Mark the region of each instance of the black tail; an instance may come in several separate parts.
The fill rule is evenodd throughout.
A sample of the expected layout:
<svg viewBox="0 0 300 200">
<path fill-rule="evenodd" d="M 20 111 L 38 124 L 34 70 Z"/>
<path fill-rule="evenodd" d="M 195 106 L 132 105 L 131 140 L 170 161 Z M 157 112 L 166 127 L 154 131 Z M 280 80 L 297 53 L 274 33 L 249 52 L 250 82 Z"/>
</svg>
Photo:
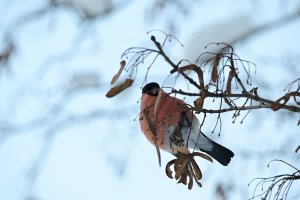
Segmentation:
<svg viewBox="0 0 300 200">
<path fill-rule="evenodd" d="M 213 149 L 210 151 L 206 151 L 201 149 L 199 150 L 203 151 L 208 154 L 216 160 L 221 164 L 225 166 L 227 166 L 229 163 L 232 157 L 234 157 L 234 153 L 230 150 L 211 140 L 213 143 Z"/>
</svg>

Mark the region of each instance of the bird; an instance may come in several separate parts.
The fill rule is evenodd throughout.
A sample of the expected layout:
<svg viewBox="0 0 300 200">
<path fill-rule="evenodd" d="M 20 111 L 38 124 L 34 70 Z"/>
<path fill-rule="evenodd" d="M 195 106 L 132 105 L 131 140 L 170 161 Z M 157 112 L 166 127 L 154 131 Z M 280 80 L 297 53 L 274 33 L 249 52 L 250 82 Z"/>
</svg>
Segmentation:
<svg viewBox="0 0 300 200">
<path fill-rule="evenodd" d="M 204 152 L 212 157 L 224 166 L 227 166 L 234 156 L 233 152 L 227 148 L 217 143 L 206 136 L 200 129 L 200 123 L 197 117 L 186 103 L 182 100 L 175 97 L 171 96 L 162 89 L 158 83 L 154 82 L 150 82 L 142 88 L 142 93 L 139 118 L 141 130 L 149 141 L 153 144 L 158 146 L 159 148 L 176 156 L 178 152 L 174 152 L 174 147 L 186 147 L 195 150 Z M 150 118 L 150 124 L 148 123 Z"/>
</svg>

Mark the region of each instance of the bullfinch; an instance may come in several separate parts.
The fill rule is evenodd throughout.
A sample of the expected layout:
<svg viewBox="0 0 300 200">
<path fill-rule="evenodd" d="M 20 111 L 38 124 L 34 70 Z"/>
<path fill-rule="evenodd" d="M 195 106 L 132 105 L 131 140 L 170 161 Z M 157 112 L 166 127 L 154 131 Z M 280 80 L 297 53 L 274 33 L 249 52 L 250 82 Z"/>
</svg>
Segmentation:
<svg viewBox="0 0 300 200">
<path fill-rule="evenodd" d="M 140 126 L 142 131 L 146 137 L 152 144 L 156 144 L 159 148 L 176 155 L 177 152 L 174 152 L 174 147 L 188 147 L 189 149 L 200 150 L 206 153 L 223 165 L 227 166 L 234 155 L 232 151 L 211 140 L 200 131 L 200 123 L 196 116 L 193 112 L 183 100 L 171 96 L 162 90 L 158 83 L 152 82 L 145 85 L 142 90 L 140 121 Z M 149 119 L 147 122 L 147 117 L 151 119 L 151 123 L 157 136 L 155 141 L 153 130 L 151 131 L 149 127 Z M 144 116 L 147 112 L 149 116 Z"/>
</svg>

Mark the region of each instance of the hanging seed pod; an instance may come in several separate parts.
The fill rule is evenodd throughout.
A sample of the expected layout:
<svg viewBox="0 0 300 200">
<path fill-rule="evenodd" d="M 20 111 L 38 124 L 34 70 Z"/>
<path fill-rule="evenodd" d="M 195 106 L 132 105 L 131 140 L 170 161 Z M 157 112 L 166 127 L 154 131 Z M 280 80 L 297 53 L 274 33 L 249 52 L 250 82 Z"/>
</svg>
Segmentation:
<svg viewBox="0 0 300 200">
<path fill-rule="evenodd" d="M 156 148 L 156 150 L 158 158 L 159 166 L 161 166 L 161 156 L 158 144 L 157 145 L 157 141 L 158 139 L 157 134 L 154 124 L 153 124 L 150 116 L 150 112 L 146 109 L 145 110 L 144 108 L 143 113 L 145 117 L 146 123 L 147 121 L 147 126 L 148 126 L 153 135 L 153 141 Z"/>
<path fill-rule="evenodd" d="M 217 54 L 214 59 L 212 66 L 211 80 L 214 82 L 217 82 L 218 80 L 218 68 L 221 57 L 222 59 L 221 54 Z"/>
<path fill-rule="evenodd" d="M 106 97 L 110 98 L 115 96 L 120 93 L 124 90 L 131 86 L 133 82 L 133 80 L 131 79 L 126 79 L 125 82 L 119 85 L 112 88 L 107 92 Z"/>
<path fill-rule="evenodd" d="M 115 74 L 111 81 L 111 84 L 114 84 L 119 78 L 126 64 L 126 62 L 127 61 L 123 60 L 120 62 L 120 66 L 119 70 L 116 75 Z"/>
<path fill-rule="evenodd" d="M 288 95 L 284 96 L 275 101 L 272 105 L 271 108 L 273 111 L 277 111 L 278 110 L 289 101 L 290 96 L 286 96 Z M 284 101 L 281 105 L 280 102 L 283 100 Z"/>
<path fill-rule="evenodd" d="M 176 160 L 177 159 L 172 159 L 174 160 L 169 161 L 166 166 L 165 171 L 167 176 L 171 179 L 173 179 L 172 173 L 173 173 L 171 169 L 170 168 L 173 164 L 174 166 L 174 164 Z"/>
<path fill-rule="evenodd" d="M 202 177 L 202 173 L 198 165 L 194 159 L 191 160 L 191 161 L 193 172 L 194 170 L 195 175 L 197 180 L 200 180 Z"/>
<path fill-rule="evenodd" d="M 198 113 L 199 112 L 202 110 L 204 102 L 204 100 L 203 102 L 204 98 L 200 97 L 198 98 L 194 101 L 194 105 Z"/>
<path fill-rule="evenodd" d="M 191 190 L 193 186 L 193 178 L 191 174 L 188 174 L 189 178 L 188 189 Z"/>
<path fill-rule="evenodd" d="M 232 94 L 231 90 L 232 84 L 232 82 L 234 74 L 233 70 L 232 69 L 229 73 L 227 81 L 226 90 L 228 94 Z"/>
</svg>

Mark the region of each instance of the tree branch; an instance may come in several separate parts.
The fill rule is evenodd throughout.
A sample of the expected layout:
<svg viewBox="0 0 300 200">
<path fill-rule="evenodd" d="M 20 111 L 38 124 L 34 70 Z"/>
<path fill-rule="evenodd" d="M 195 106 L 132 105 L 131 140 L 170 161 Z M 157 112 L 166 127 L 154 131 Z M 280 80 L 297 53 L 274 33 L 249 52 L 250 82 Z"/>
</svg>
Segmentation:
<svg viewBox="0 0 300 200">
<path fill-rule="evenodd" d="M 254 88 L 248 91 L 247 90 L 243 82 L 240 78 L 238 72 L 238 67 L 236 61 L 241 62 L 244 70 L 247 74 L 247 84 L 249 84 L 248 80 L 252 78 L 242 62 L 252 63 L 241 59 L 234 53 L 234 49 L 230 44 L 222 43 L 218 43 L 215 45 L 225 45 L 218 53 L 214 54 L 216 56 L 205 62 L 206 65 L 211 61 L 213 61 L 211 82 L 216 82 L 216 84 L 209 83 L 206 86 L 203 78 L 203 72 L 200 67 L 194 64 L 190 64 L 179 68 L 180 61 L 177 66 L 166 54 L 161 45 L 152 34 L 151 38 L 158 50 L 158 54 L 162 56 L 169 65 L 173 68 L 170 73 L 178 72 L 181 75 L 190 83 L 199 89 L 199 93 L 191 93 L 173 89 L 171 93 L 176 93 L 188 96 L 199 96 L 199 98 L 194 101 L 195 107 L 191 106 L 191 108 L 198 113 L 202 112 L 205 113 L 221 113 L 233 111 L 237 112 L 247 110 L 249 111 L 255 109 L 267 108 L 276 111 L 280 109 L 284 109 L 293 112 L 300 112 L 299 103 L 296 98 L 300 96 L 299 86 L 296 91 L 289 92 L 284 95 L 275 101 L 260 97 L 257 92 L 257 88 Z M 219 109 L 215 110 L 202 108 L 205 98 L 220 98 L 225 100 L 229 108 L 225 108 L 221 105 Z M 221 58 L 227 59 L 226 60 L 221 69 L 223 74 L 227 66 L 230 71 L 228 77 L 226 89 L 230 91 L 223 90 L 223 86 L 220 90 L 218 82 L 221 75 L 218 72 L 218 67 Z M 241 88 L 241 93 L 231 93 L 231 83 L 234 77 L 237 83 Z M 184 72 L 188 70 L 193 70 L 198 76 L 199 84 Z M 297 105 L 286 105 L 292 96 Z M 214 92 L 208 91 L 209 84 L 213 85 L 217 88 Z M 237 100 L 237 99 L 244 100 L 244 103 L 239 106 L 233 102 Z M 253 105 L 253 101 L 258 102 L 258 105 Z M 229 101 L 227 100 L 232 98 L 235 98 Z"/>
<path fill-rule="evenodd" d="M 290 189 L 294 181 L 299 180 L 300 180 L 300 170 L 288 163 L 282 160 L 273 160 L 268 163 L 268 168 L 270 164 L 270 163 L 275 161 L 284 163 L 286 165 L 291 167 L 296 172 L 289 174 L 280 174 L 275 176 L 264 178 L 256 178 L 251 181 L 248 185 L 248 186 L 254 181 L 259 180 L 255 187 L 253 195 L 251 199 L 256 199 L 254 198 L 262 197 L 262 199 L 269 199 L 273 196 L 275 200 L 287 199 L 287 196 Z M 259 186 L 263 187 L 262 188 L 262 192 L 256 195 L 257 187 Z M 270 184 L 269 185 L 265 191 L 264 187 L 266 184 Z"/>
</svg>

